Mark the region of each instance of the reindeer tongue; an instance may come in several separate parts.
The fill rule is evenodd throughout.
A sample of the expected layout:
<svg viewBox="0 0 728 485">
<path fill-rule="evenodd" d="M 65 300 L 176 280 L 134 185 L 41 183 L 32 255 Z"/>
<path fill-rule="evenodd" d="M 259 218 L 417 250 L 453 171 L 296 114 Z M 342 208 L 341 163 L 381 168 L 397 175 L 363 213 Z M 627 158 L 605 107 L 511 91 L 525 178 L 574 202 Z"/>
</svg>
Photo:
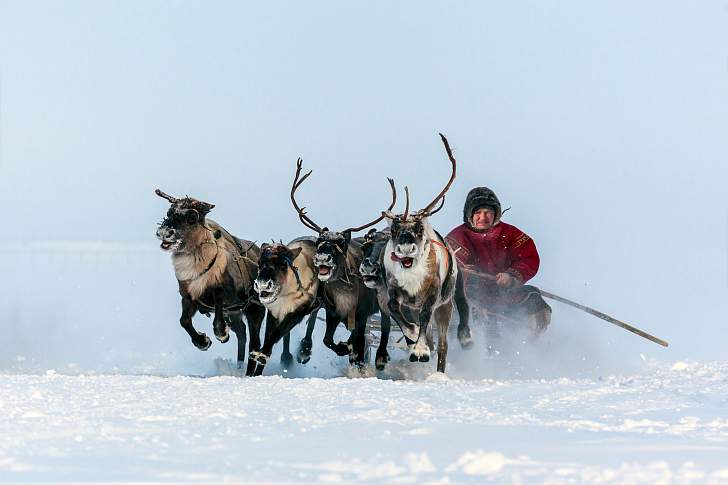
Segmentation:
<svg viewBox="0 0 728 485">
<path fill-rule="evenodd" d="M 330 268 L 326 266 L 319 266 L 319 274 L 321 275 L 325 275 L 329 274 L 330 270 Z"/>
</svg>

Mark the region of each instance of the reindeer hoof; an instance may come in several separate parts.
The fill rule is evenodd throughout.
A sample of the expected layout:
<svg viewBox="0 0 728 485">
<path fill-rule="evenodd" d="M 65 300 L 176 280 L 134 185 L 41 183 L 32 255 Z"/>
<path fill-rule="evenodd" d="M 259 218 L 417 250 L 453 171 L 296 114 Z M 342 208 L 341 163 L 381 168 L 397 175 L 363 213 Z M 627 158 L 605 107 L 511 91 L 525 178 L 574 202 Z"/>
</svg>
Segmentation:
<svg viewBox="0 0 728 485">
<path fill-rule="evenodd" d="M 205 351 L 209 349 L 212 343 L 210 338 L 204 333 L 199 333 L 197 339 L 192 339 L 193 344 L 200 350 Z"/>
<path fill-rule="evenodd" d="M 301 341 L 297 356 L 297 361 L 302 364 L 306 364 L 311 358 L 312 350 L 312 342 L 304 337 Z"/>
<path fill-rule="evenodd" d="M 375 366 L 377 370 L 384 370 L 386 365 L 390 360 L 390 358 L 388 353 L 386 350 L 382 353 L 378 352 L 375 361 Z"/>
<path fill-rule="evenodd" d="M 421 343 L 417 343 L 412 347 L 409 358 L 410 362 L 428 362 L 430 358 L 430 351 L 427 345 Z"/>
<path fill-rule="evenodd" d="M 335 345 L 333 349 L 335 353 L 339 356 L 346 356 L 350 354 L 350 344 L 344 342 L 340 342 L 336 344 Z"/>
<path fill-rule="evenodd" d="M 458 339 L 462 348 L 467 349 L 472 348 L 473 342 L 469 328 L 462 331 L 458 331 Z"/>
<path fill-rule="evenodd" d="M 226 331 L 225 333 L 221 335 L 217 333 L 215 335 L 218 341 L 222 343 L 226 343 L 229 339 L 230 337 L 229 332 Z"/>
<path fill-rule="evenodd" d="M 257 376 L 261 375 L 264 369 L 267 362 L 267 356 L 263 353 L 259 351 L 252 351 L 249 353 L 248 364 L 246 374 L 248 376 Z"/>
<path fill-rule="evenodd" d="M 290 352 L 288 353 L 282 353 L 280 359 L 282 366 L 287 369 L 291 367 L 293 363 L 293 356 Z"/>
</svg>

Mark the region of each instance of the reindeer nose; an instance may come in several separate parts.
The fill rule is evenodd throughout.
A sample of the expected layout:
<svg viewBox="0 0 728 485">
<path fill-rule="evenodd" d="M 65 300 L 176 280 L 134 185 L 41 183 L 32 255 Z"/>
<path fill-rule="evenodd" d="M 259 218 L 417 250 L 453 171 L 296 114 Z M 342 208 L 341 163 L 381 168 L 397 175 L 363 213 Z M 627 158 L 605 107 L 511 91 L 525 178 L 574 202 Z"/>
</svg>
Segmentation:
<svg viewBox="0 0 728 485">
<path fill-rule="evenodd" d="M 268 291 L 270 290 L 272 285 L 270 280 L 266 280 L 265 282 L 261 282 L 259 279 L 255 279 L 257 280 L 254 280 L 254 290 L 259 293 L 262 291 Z"/>
<path fill-rule="evenodd" d="M 398 251 L 401 255 L 412 255 L 417 252 L 417 248 L 416 244 L 412 243 L 407 243 L 403 244 L 399 244 L 397 245 Z"/>
<path fill-rule="evenodd" d="M 318 253 L 314 254 L 314 263 L 317 264 L 330 264 L 332 263 L 332 259 L 331 255 L 327 254 L 321 254 Z"/>
</svg>

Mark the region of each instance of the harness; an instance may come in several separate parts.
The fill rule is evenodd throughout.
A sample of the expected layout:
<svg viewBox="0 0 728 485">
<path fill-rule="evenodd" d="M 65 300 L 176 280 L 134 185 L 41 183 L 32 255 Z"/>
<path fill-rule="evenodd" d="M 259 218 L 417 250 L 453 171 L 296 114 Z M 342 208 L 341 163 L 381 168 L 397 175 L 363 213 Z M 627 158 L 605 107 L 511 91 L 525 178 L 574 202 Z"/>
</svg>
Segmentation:
<svg viewBox="0 0 728 485">
<path fill-rule="evenodd" d="M 256 262 L 247 257 L 248 251 L 252 248 L 255 243 L 251 243 L 245 250 L 236 238 L 228 233 L 240 254 L 235 254 L 235 252 L 224 248 L 232 257 L 243 279 L 243 284 L 244 290 L 247 286 L 246 293 L 250 293 L 251 285 L 249 271 L 241 266 L 240 260 L 244 259 L 258 267 Z M 208 227 L 203 225 L 212 235 L 214 239 L 204 241 L 199 245 L 210 244 L 216 245 L 216 254 L 205 270 L 193 278 L 185 281 L 189 282 L 197 280 L 211 270 L 219 256 L 220 246 L 216 241 L 222 237 L 222 233 L 220 230 L 214 231 Z M 223 307 L 223 312 L 244 311 L 252 303 L 262 306 L 254 294 L 248 294 L 247 298 L 242 303 L 236 303 Z M 201 297 L 197 299 L 199 305 L 214 311 L 215 307 L 203 301 Z M 207 312 L 208 317 L 210 312 Z"/>
</svg>

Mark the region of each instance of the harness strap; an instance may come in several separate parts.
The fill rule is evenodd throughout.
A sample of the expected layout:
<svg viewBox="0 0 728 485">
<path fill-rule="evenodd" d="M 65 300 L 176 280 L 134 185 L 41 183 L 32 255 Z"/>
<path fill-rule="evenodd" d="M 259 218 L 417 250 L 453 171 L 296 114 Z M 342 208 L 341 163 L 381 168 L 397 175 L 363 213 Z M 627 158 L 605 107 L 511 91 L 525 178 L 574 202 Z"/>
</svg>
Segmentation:
<svg viewBox="0 0 728 485">
<path fill-rule="evenodd" d="M 211 270 L 215 263 L 219 254 L 219 247 L 218 245 L 216 253 L 214 257 L 208 265 L 205 270 L 200 273 L 194 277 L 190 279 L 186 280 L 183 280 L 186 282 L 190 282 L 194 281 L 198 279 L 204 275 L 209 271 Z M 207 243 L 211 243 L 217 245 L 215 241 L 206 241 L 202 244 Z"/>
<path fill-rule="evenodd" d="M 293 263 L 289 256 L 285 255 L 283 258 L 286 263 L 293 272 L 296 278 L 296 279 L 298 286 L 298 290 L 303 290 L 303 286 L 300 277 L 298 269 Z"/>
</svg>

